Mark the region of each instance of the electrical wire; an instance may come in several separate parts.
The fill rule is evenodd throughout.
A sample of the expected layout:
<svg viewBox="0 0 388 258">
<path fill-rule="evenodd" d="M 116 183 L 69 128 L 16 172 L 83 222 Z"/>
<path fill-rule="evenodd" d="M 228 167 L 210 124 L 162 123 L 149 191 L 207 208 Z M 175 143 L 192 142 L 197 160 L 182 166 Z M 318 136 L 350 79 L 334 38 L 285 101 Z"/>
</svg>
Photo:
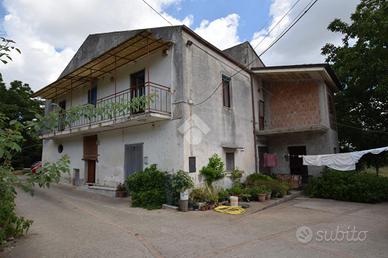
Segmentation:
<svg viewBox="0 0 388 258">
<path fill-rule="evenodd" d="M 259 55 L 259 57 L 261 56 L 267 51 L 275 44 L 304 16 L 312 7 L 319 0 L 311 0 L 292 22 L 290 26 L 286 28 L 278 38 L 272 43 L 270 45 L 266 50 Z M 254 49 L 258 47 L 264 40 L 280 23 L 292 10 L 297 4 L 300 0 L 297 0 L 291 7 L 282 17 L 271 29 L 266 35 L 263 40 L 260 41 L 254 48 Z M 201 105 L 207 101 L 216 93 L 218 89 L 222 86 L 223 82 L 221 81 L 208 97 L 207 97 L 203 100 L 195 104 L 192 105 L 194 106 Z M 231 78 L 240 73 L 243 69 L 240 68 L 239 70 L 229 77 Z M 246 64 L 248 66 L 254 62 L 254 58 L 250 63 Z"/>
<path fill-rule="evenodd" d="M 276 40 L 270 44 L 270 46 L 262 52 L 259 56 L 260 57 L 261 56 L 266 52 L 275 44 L 294 26 L 312 7 L 319 0 L 311 0 L 292 22 L 290 26 L 288 26 Z M 290 8 L 272 28 L 268 31 L 264 37 L 253 49 L 255 50 L 281 22 L 294 8 L 300 1 L 301 0 L 296 0 L 292 6 Z M 221 81 L 208 97 L 207 96 L 204 100 L 192 105 L 195 106 L 200 105 L 204 103 L 210 99 L 217 91 L 222 85 L 224 83 Z M 161 17 L 168 23 L 173 26 L 173 24 L 159 12 L 154 8 L 146 1 L 142 0 L 146 5 L 152 9 L 155 13 Z M 241 68 L 234 73 L 229 77 L 232 78 L 238 74 L 245 69 Z M 246 65 L 246 67 L 253 63 L 254 59 L 251 62 Z M 259 31 L 263 29 L 263 28 L 259 30 Z"/>
<path fill-rule="evenodd" d="M 146 1 L 145 0 L 141 0 L 149 7 L 158 15 L 162 18 L 168 23 L 172 26 L 174 26 L 174 24 L 172 23 L 159 12 L 152 6 Z"/>
<path fill-rule="evenodd" d="M 310 3 L 306 6 L 308 6 L 306 10 L 306 7 L 303 12 L 297 19 L 293 21 L 291 25 L 283 31 L 281 35 L 266 48 L 259 56 L 260 57 L 264 54 L 284 36 L 288 31 L 292 29 L 295 24 L 317 3 L 318 0 L 313 0 L 315 1 L 310 1 Z"/>
<path fill-rule="evenodd" d="M 278 21 L 264 36 L 262 40 L 257 43 L 253 48 L 254 49 L 256 49 L 270 34 L 284 19 L 294 8 L 301 0 L 298 0 L 294 2 L 294 3 L 290 8 Z M 264 27 L 259 30 L 260 31 L 266 27 L 265 25 Z M 248 64 L 249 65 L 252 63 Z"/>
</svg>

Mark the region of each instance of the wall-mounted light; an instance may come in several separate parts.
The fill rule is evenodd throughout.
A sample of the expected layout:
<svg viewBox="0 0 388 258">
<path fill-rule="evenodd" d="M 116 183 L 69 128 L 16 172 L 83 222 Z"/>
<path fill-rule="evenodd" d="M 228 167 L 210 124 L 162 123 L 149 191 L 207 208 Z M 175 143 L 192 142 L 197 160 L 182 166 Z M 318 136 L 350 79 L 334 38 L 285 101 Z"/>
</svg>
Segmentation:
<svg viewBox="0 0 388 258">
<path fill-rule="evenodd" d="M 164 56 L 168 56 L 169 52 L 169 49 L 164 49 L 162 52 L 163 57 Z"/>
<path fill-rule="evenodd" d="M 187 40 L 186 45 L 188 47 L 192 45 L 194 43 L 190 40 Z"/>
</svg>

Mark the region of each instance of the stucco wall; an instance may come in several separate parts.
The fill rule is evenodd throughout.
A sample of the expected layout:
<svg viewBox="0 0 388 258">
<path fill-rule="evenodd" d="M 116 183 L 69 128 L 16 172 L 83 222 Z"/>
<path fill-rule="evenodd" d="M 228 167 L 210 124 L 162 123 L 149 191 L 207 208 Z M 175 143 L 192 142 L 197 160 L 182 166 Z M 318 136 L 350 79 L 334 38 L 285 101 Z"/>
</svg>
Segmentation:
<svg viewBox="0 0 388 258">
<path fill-rule="evenodd" d="M 254 172 L 254 141 L 252 119 L 251 93 L 250 76 L 247 72 L 243 71 L 234 76 L 231 80 L 231 108 L 223 107 L 223 100 L 222 87 L 219 87 L 223 75 L 232 76 L 240 68 L 226 59 L 219 56 L 213 51 L 205 46 L 189 35 L 184 34 L 184 39 L 193 41 L 193 45 L 183 47 L 184 73 L 184 85 L 185 87 L 183 100 L 184 110 L 184 116 L 181 123 L 193 120 L 192 129 L 185 132 L 189 137 L 185 138 L 184 145 L 184 169 L 188 171 L 188 156 L 196 156 L 196 161 L 197 172 L 192 174 L 198 183 L 202 180 L 199 174 L 199 170 L 208 163 L 208 158 L 215 153 L 219 154 L 225 161 L 225 150 L 222 146 L 232 145 L 238 147 L 235 151 L 235 166 L 240 169 L 244 170 L 248 174 Z M 198 136 L 198 129 L 202 132 L 201 124 L 194 121 L 199 118 L 207 128 L 206 133 L 202 133 L 200 144 L 196 144 Z M 212 95 L 205 103 L 198 104 L 210 96 Z M 224 183 L 228 184 L 227 178 Z"/>
<path fill-rule="evenodd" d="M 84 180 L 85 170 L 85 164 L 82 159 L 83 155 L 83 139 L 80 135 L 75 137 L 69 137 L 62 139 L 49 139 L 43 140 L 42 157 L 42 162 L 55 162 L 59 159 L 64 155 L 68 155 L 70 159 L 70 169 L 71 175 L 64 175 L 63 177 L 65 181 L 70 183 L 69 178 L 73 176 L 74 169 L 80 169 L 80 178 Z M 61 153 L 58 152 L 58 147 L 61 143 L 63 146 L 63 152 Z"/>
</svg>

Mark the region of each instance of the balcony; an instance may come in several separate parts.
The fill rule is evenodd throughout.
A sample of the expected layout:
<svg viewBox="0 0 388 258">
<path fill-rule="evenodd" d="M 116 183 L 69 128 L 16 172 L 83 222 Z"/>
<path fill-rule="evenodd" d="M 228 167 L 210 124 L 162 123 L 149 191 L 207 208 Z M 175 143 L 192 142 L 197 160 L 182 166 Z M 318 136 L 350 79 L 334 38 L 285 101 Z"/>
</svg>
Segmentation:
<svg viewBox="0 0 388 258">
<path fill-rule="evenodd" d="M 59 118 L 57 124 L 53 130 L 43 133 L 42 138 L 58 138 L 85 133 L 98 132 L 154 122 L 171 119 L 171 95 L 170 88 L 153 82 L 147 82 L 143 87 L 139 87 L 135 89 L 127 89 L 104 97 L 97 100 L 95 105 L 89 104 L 79 106 L 65 110 L 61 110 L 58 108 L 52 112 L 56 112 Z"/>
</svg>

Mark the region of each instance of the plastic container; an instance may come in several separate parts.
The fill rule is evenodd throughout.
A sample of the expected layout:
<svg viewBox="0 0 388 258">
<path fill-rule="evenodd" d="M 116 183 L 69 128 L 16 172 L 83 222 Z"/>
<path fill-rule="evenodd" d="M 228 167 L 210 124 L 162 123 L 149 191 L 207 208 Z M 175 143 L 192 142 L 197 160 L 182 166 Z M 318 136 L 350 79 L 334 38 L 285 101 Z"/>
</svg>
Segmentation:
<svg viewBox="0 0 388 258">
<path fill-rule="evenodd" d="M 238 206 L 238 197 L 236 196 L 230 196 L 230 206 L 234 206 L 234 207 Z"/>
</svg>

